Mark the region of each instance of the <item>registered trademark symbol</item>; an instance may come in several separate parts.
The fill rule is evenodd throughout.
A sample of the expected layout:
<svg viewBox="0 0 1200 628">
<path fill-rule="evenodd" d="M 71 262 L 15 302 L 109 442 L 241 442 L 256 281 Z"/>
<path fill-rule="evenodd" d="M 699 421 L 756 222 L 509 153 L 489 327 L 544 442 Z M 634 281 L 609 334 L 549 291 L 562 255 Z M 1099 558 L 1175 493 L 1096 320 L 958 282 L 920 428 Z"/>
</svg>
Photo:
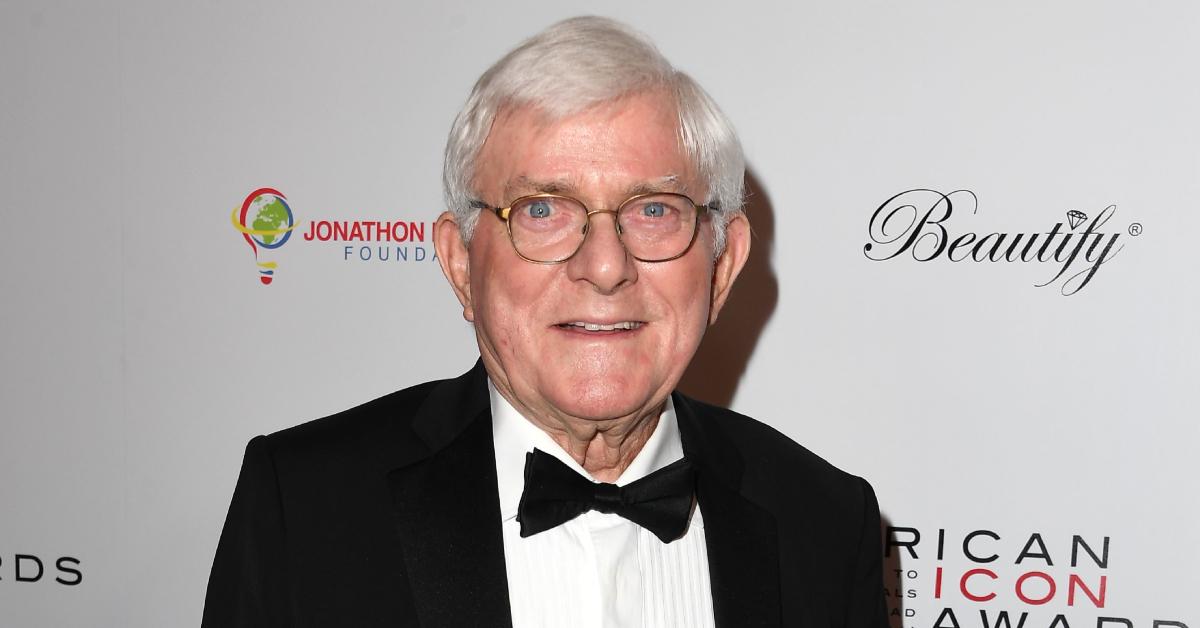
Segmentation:
<svg viewBox="0 0 1200 628">
<path fill-rule="evenodd" d="M 1139 223 L 1136 222 L 1131 224 L 1128 228 L 1128 233 L 1132 236 L 1139 236 L 1142 232 L 1143 226 Z"/>
</svg>

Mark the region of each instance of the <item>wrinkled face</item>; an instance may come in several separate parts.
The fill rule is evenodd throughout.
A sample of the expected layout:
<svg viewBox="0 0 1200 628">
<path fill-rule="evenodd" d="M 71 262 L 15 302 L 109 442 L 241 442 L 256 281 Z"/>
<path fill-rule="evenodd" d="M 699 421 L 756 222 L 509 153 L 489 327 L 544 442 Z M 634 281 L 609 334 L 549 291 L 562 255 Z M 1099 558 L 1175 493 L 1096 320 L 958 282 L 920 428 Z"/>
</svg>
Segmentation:
<svg viewBox="0 0 1200 628">
<path fill-rule="evenodd" d="M 612 214 L 594 214 L 584 246 L 568 262 L 552 265 L 533 264 L 518 257 L 508 237 L 503 220 L 483 209 L 462 264 L 455 261 L 452 251 L 439 249 L 439 255 L 464 307 L 464 316 L 474 323 L 483 362 L 500 392 L 527 415 L 603 420 L 655 412 L 678 382 L 722 300 L 725 287 L 713 278 L 722 261 L 713 259 L 711 226 L 705 218 L 693 247 L 678 260 L 656 263 L 639 262 L 626 252 L 618 238 Z M 632 194 L 650 191 L 680 192 L 703 204 L 708 192 L 679 146 L 674 104 L 658 93 L 636 95 L 556 122 L 547 122 L 534 111 L 522 108 L 499 115 L 478 158 L 474 189 L 485 203 L 504 207 L 520 196 L 546 192 L 573 196 L 592 209 L 614 209 Z"/>
</svg>

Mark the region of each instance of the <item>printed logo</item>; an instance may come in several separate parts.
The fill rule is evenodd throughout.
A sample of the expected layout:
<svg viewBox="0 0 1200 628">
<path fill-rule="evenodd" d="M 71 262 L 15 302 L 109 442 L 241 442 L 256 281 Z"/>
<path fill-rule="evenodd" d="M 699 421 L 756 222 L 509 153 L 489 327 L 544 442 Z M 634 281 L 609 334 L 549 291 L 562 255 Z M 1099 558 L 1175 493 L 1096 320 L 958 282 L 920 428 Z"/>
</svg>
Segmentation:
<svg viewBox="0 0 1200 628">
<path fill-rule="evenodd" d="M 78 586 L 83 580 L 83 576 L 80 559 L 68 556 L 61 556 L 56 559 L 48 556 L 43 557 L 33 554 L 15 553 L 9 558 L 9 554 L 0 554 L 0 582 L 7 581 L 22 583 L 53 582 L 67 586 Z"/>
<path fill-rule="evenodd" d="M 433 222 L 394 217 L 376 218 L 319 217 L 304 224 L 297 220 L 285 196 L 274 188 L 260 188 L 249 194 L 239 207 L 235 207 L 230 220 L 254 253 L 261 283 L 270 286 L 279 267 L 272 254 L 292 238 L 293 231 L 301 235 L 295 239 L 302 244 L 325 248 L 333 257 L 349 264 L 375 262 L 389 263 L 432 262 L 438 260 L 431 243 Z"/>
<path fill-rule="evenodd" d="M 283 193 L 271 188 L 260 188 L 250 193 L 239 207 L 235 207 L 231 216 L 232 224 L 241 234 L 254 253 L 259 272 L 259 279 L 264 286 L 272 283 L 278 263 L 269 259 L 269 253 L 283 246 L 290 239 L 292 230 L 297 227 L 294 215 Z"/>
<path fill-rule="evenodd" d="M 874 210 L 868 224 L 869 241 L 863 247 L 864 256 L 873 261 L 887 261 L 907 254 L 920 263 L 941 259 L 956 263 L 965 261 L 1045 264 L 1057 267 L 1057 272 L 1035 287 L 1045 287 L 1062 279 L 1059 291 L 1064 297 L 1076 294 L 1092 281 L 1102 266 L 1110 262 L 1126 245 L 1120 242 L 1125 232 L 1136 238 L 1142 233 L 1142 225 L 1136 222 L 1129 224 L 1125 230 L 1107 231 L 1102 229 L 1116 214 L 1116 205 L 1108 205 L 1090 218 L 1084 211 L 1072 209 L 1065 211 L 1066 223 L 1058 221 L 1048 231 L 1021 233 L 996 232 L 981 234 L 970 231 L 953 232 L 952 218 L 957 208 L 965 205 L 974 216 L 979 210 L 979 199 L 970 189 L 943 193 L 929 189 L 912 189 L 893 195 Z"/>
<path fill-rule="evenodd" d="M 1161 619 L 1121 608 L 1120 579 L 1131 574 L 1117 570 L 1119 550 L 1110 536 L 1084 533 L 1045 535 L 1039 532 L 1007 533 L 992 529 L 954 529 L 943 527 L 923 530 L 915 527 L 885 526 L 885 595 L 888 601 L 890 625 L 897 628 L 1188 628 L 1188 624 L 1176 617 Z"/>
<path fill-rule="evenodd" d="M 331 242 L 341 247 L 340 255 L 343 261 L 381 262 L 436 261 L 436 255 L 424 245 L 427 237 L 427 223 L 416 221 L 390 220 L 313 220 L 303 235 L 303 240 L 327 243 Z"/>
</svg>

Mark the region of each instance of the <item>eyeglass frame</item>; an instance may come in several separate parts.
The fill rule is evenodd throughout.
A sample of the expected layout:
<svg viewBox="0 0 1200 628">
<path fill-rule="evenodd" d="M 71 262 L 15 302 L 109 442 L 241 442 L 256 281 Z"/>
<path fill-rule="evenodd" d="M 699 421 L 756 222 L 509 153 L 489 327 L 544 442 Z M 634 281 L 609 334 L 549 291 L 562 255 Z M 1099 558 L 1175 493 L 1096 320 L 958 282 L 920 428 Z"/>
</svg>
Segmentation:
<svg viewBox="0 0 1200 628">
<path fill-rule="evenodd" d="M 527 195 L 516 198 L 507 207 L 497 207 L 480 200 L 473 200 L 469 202 L 472 208 L 494 212 L 499 219 L 505 223 L 507 234 L 514 251 L 521 259 L 531 263 L 543 265 L 552 265 L 565 263 L 575 256 L 583 247 L 590 232 L 591 216 L 598 214 L 613 214 L 614 226 L 618 239 L 626 253 L 638 261 L 649 263 L 659 263 L 672 261 L 680 258 L 687 254 L 693 246 L 699 232 L 699 226 L 703 215 L 709 212 L 721 212 L 720 206 L 716 203 L 698 204 L 685 194 L 669 192 L 648 192 L 631 196 L 617 205 L 616 209 L 591 209 L 582 201 L 576 198 L 560 194 L 542 193 Z M 619 219 L 619 211 L 629 204 L 643 198 L 664 195 L 676 197 L 686 200 L 697 210 L 692 233 L 688 243 L 679 254 L 663 259 L 647 259 L 636 256 L 627 247 L 622 237 L 622 231 Z M 524 201 L 538 198 L 551 198 L 562 199 L 576 203 L 585 210 L 584 234 L 575 250 L 569 255 L 560 260 L 546 261 L 532 259 L 521 253 L 513 237 L 510 216 L 512 208 Z"/>
</svg>

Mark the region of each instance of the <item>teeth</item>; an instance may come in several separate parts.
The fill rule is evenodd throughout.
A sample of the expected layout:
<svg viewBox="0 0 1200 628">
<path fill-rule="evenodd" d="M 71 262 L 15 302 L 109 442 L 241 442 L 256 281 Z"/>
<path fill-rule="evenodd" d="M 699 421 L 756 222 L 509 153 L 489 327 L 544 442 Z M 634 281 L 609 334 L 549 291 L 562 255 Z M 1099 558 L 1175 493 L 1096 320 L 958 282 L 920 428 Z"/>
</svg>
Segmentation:
<svg viewBox="0 0 1200 628">
<path fill-rule="evenodd" d="M 577 327 L 585 329 L 588 331 L 611 331 L 619 329 L 622 330 L 632 330 L 641 326 L 642 322 L 625 321 L 609 324 L 601 324 L 578 321 L 567 323 L 566 326 Z"/>
</svg>

